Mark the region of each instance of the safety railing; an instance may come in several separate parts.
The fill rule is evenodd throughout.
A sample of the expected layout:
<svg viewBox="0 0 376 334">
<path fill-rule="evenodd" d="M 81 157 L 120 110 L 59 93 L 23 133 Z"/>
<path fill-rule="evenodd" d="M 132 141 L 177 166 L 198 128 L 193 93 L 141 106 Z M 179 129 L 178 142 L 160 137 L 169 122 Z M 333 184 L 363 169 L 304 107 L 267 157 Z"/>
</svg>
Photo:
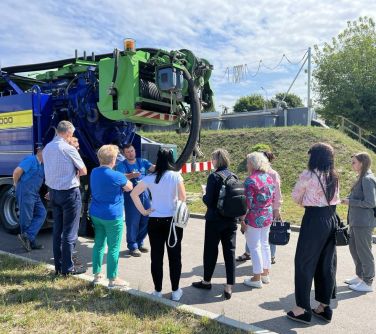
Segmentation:
<svg viewBox="0 0 376 334">
<path fill-rule="evenodd" d="M 355 123 L 346 118 L 342 116 L 340 116 L 340 127 L 339 129 L 346 134 L 351 134 L 351 136 L 366 146 L 370 147 L 373 151 L 376 151 L 376 136 L 373 135 L 368 131 L 364 129 Z"/>
</svg>

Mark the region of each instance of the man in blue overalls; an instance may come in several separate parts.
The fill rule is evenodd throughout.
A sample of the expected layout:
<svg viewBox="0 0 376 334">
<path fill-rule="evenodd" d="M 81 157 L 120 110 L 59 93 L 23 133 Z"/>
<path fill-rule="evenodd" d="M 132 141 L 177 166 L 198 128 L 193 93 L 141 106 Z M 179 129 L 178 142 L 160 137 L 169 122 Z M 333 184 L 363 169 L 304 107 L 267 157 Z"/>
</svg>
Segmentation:
<svg viewBox="0 0 376 334">
<path fill-rule="evenodd" d="M 147 248 L 142 245 L 147 234 L 148 216 L 142 216 L 135 206 L 130 196 L 130 192 L 124 192 L 124 201 L 126 220 L 127 245 L 131 255 L 137 257 L 141 256 L 141 252 L 148 252 Z M 132 182 L 134 187 L 148 172 L 154 172 L 155 166 L 145 159 L 136 158 L 136 151 L 132 144 L 126 144 L 123 148 L 123 153 L 125 157 L 125 160 L 121 162 L 116 166 L 116 170 L 122 173 Z M 140 195 L 141 201 L 146 210 L 151 207 L 149 193 L 145 192 Z"/>
<path fill-rule="evenodd" d="M 31 251 L 33 249 L 43 249 L 43 245 L 37 244 L 36 241 L 36 237 L 44 222 L 46 217 L 46 210 L 40 198 L 39 192 L 44 180 L 44 173 L 42 152 L 42 148 L 38 148 L 37 154 L 28 156 L 22 160 L 18 167 L 16 167 L 13 173 L 14 186 L 16 187 L 16 197 L 19 209 L 19 220 L 21 232 L 18 237 L 23 246 L 27 251 Z"/>
</svg>

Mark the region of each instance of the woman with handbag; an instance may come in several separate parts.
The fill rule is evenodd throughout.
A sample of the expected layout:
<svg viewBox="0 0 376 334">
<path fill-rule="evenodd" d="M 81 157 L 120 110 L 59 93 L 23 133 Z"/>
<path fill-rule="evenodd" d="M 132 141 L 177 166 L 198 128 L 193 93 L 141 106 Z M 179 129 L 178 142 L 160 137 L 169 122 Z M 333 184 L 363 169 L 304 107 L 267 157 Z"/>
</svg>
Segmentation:
<svg viewBox="0 0 376 334">
<path fill-rule="evenodd" d="M 336 273 L 336 248 L 334 235 L 337 225 L 335 210 L 336 205 L 340 203 L 339 192 L 339 181 L 334 166 L 334 151 L 330 145 L 323 143 L 316 143 L 308 151 L 309 156 L 308 169 L 302 172 L 292 192 L 293 201 L 305 207 L 305 212 L 303 217 L 295 255 L 295 294 L 296 306 L 287 315 L 290 319 L 309 324 L 313 314 L 330 323 L 333 311 L 329 306 L 330 300 L 334 296 Z M 310 294 L 313 279 L 315 286 L 315 299 L 320 303 L 315 309 L 311 309 L 310 302 Z"/>
<path fill-rule="evenodd" d="M 275 192 L 275 187 L 274 180 L 268 172 L 270 165 L 268 160 L 263 153 L 258 152 L 254 152 L 247 155 L 247 168 L 249 175 L 245 181 L 244 185 L 247 202 L 248 211 L 241 223 L 244 230 L 248 248 L 249 248 L 253 266 L 253 276 L 244 280 L 245 285 L 255 288 L 262 288 L 264 284 L 270 283 L 269 273 L 271 266 L 271 254 L 269 242 L 269 236 L 270 226 L 273 220 L 273 203 Z"/>
<path fill-rule="evenodd" d="M 270 164 L 270 169 L 269 167 L 268 173 L 273 179 L 275 187 L 275 193 L 272 206 L 273 208 L 273 221 L 281 221 L 281 216 L 280 212 L 282 201 L 281 185 L 281 181 L 280 176 L 278 172 L 272 168 L 271 164 L 275 157 L 273 153 L 269 151 L 264 151 L 262 152 L 268 160 Z M 239 262 L 249 260 L 251 259 L 249 249 L 246 243 L 245 248 L 245 252 L 241 255 L 235 259 Z M 275 259 L 276 251 L 276 245 L 270 243 L 271 259 L 271 263 L 274 264 L 276 263 Z"/>
<path fill-rule="evenodd" d="M 165 246 L 170 242 L 169 238 L 176 206 L 177 199 L 184 202 L 186 199 L 186 194 L 182 176 L 179 172 L 173 171 L 173 167 L 174 159 L 172 150 L 161 149 L 158 153 L 157 160 L 154 173 L 148 175 L 143 178 L 132 191 L 131 197 L 140 213 L 145 216 L 149 215 L 148 233 L 151 250 L 151 269 L 155 290 L 152 294 L 157 297 L 162 297 L 163 261 Z M 179 287 L 182 266 L 181 261 L 181 243 L 183 236 L 183 229 L 176 226 L 176 239 L 172 242 L 176 245 L 173 247 L 167 247 L 169 261 L 170 277 L 172 289 L 172 294 L 171 299 L 178 302 L 184 293 Z M 146 211 L 140 200 L 139 195 L 148 189 L 150 190 L 152 201 L 152 208 Z"/>
<path fill-rule="evenodd" d="M 223 295 L 226 300 L 230 299 L 232 295 L 232 288 L 235 283 L 235 256 L 237 221 L 236 218 L 231 218 L 222 216 L 217 208 L 217 205 L 220 191 L 223 184 L 223 179 L 221 175 L 229 176 L 232 174 L 228 168 L 230 161 L 229 155 L 227 151 L 223 149 L 217 149 L 212 154 L 212 161 L 215 171 L 209 175 L 203 197 L 203 201 L 208 208 L 205 215 L 206 223 L 205 221 L 204 260 L 204 279 L 198 282 L 193 282 L 192 286 L 196 288 L 210 290 L 212 286 L 211 279 L 217 262 L 218 252 L 218 243 L 222 242 L 223 255 L 225 263 L 227 284 L 225 286 Z"/>
<path fill-rule="evenodd" d="M 372 236 L 373 230 L 376 226 L 375 214 L 374 209 L 376 206 L 376 179 L 370 168 L 372 163 L 370 155 L 365 152 L 361 152 L 352 156 L 352 169 L 358 174 L 358 178 L 351 190 L 349 197 L 341 202 L 349 206 L 348 216 L 348 220 L 350 227 L 350 238 L 349 247 L 356 269 L 356 276 L 345 280 L 345 283 L 349 284 L 349 288 L 355 291 L 364 292 L 373 292 L 372 284 L 375 276 L 375 267 L 374 258 L 372 252 Z"/>
</svg>

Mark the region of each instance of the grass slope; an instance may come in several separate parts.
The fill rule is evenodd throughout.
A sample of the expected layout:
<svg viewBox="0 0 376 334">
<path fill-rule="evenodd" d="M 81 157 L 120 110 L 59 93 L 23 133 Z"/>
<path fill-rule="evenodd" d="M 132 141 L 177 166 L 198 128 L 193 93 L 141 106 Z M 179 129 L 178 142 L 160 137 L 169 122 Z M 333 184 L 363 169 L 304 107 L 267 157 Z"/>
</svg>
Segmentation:
<svg viewBox="0 0 376 334">
<path fill-rule="evenodd" d="M 301 171 L 306 168 L 307 160 L 307 151 L 312 144 L 319 142 L 325 142 L 330 144 L 334 147 L 336 154 L 336 167 L 340 176 L 341 197 L 347 196 L 355 177 L 350 165 L 351 155 L 356 152 L 367 151 L 371 153 L 373 160 L 376 155 L 367 149 L 361 144 L 336 130 L 311 127 L 287 127 L 285 128 L 273 128 L 224 130 L 216 131 L 203 131 L 201 138 L 201 148 L 205 155 L 200 161 L 210 160 L 210 153 L 215 149 L 220 147 L 228 150 L 232 160 L 231 169 L 242 178 L 246 178 L 245 165 L 246 154 L 250 152 L 251 147 L 258 143 L 270 144 L 277 157 L 272 167 L 280 173 L 282 184 L 282 191 L 284 198 L 284 203 L 282 209 L 284 219 L 299 224 L 303 210 L 291 201 L 291 191 Z M 186 141 L 187 135 L 180 135 L 170 132 L 156 132 L 152 133 L 143 133 L 144 136 L 162 143 L 176 143 L 181 150 Z M 195 193 L 200 193 L 200 184 L 205 184 L 208 173 L 203 171 L 184 175 L 187 191 Z M 191 210 L 197 212 L 205 212 L 205 207 L 197 196 L 190 202 Z M 346 207 L 340 206 L 339 211 L 342 216 L 346 216 Z"/>
<path fill-rule="evenodd" d="M 186 333 L 225 333 L 225 334 L 245 332 L 233 329 L 206 318 L 199 318 L 187 312 L 183 312 L 143 298 L 137 298 L 119 291 L 109 291 L 103 287 L 93 287 L 88 282 L 70 277 L 66 278 L 57 278 L 42 265 L 34 265 L 0 254 L 0 333 L 123 333 L 159 333 L 163 334 Z"/>
</svg>

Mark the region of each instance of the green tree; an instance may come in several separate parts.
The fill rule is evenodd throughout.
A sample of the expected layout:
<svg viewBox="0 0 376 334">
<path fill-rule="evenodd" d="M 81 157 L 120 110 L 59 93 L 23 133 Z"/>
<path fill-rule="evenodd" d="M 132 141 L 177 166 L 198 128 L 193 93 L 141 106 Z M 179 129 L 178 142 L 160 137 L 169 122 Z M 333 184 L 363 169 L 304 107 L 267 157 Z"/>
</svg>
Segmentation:
<svg viewBox="0 0 376 334">
<path fill-rule="evenodd" d="M 277 93 L 273 99 L 271 101 L 273 107 L 276 107 L 279 101 L 280 103 L 284 98 L 284 102 L 286 102 L 287 107 L 290 108 L 302 107 L 304 106 L 302 101 L 300 97 L 297 95 L 292 93 L 288 93 L 285 98 L 285 93 L 281 92 L 282 93 Z"/>
<path fill-rule="evenodd" d="M 250 94 L 252 95 L 242 97 L 237 100 L 233 108 L 234 112 L 244 112 L 260 110 L 264 109 L 265 105 L 267 108 L 271 106 L 270 105 L 269 101 L 265 101 L 265 100 L 262 95 L 258 94 Z"/>
<path fill-rule="evenodd" d="M 313 73 L 315 84 L 314 88 L 318 95 L 319 108 L 321 115 L 331 123 L 338 123 L 338 116 L 342 115 L 350 119 L 354 122 L 369 130 L 374 131 L 376 124 L 376 38 L 375 23 L 371 18 L 365 17 L 361 17 L 356 21 L 348 22 L 346 29 L 330 42 L 325 44 L 322 48 L 315 46 L 315 54 L 314 59 L 316 67 Z"/>
</svg>

